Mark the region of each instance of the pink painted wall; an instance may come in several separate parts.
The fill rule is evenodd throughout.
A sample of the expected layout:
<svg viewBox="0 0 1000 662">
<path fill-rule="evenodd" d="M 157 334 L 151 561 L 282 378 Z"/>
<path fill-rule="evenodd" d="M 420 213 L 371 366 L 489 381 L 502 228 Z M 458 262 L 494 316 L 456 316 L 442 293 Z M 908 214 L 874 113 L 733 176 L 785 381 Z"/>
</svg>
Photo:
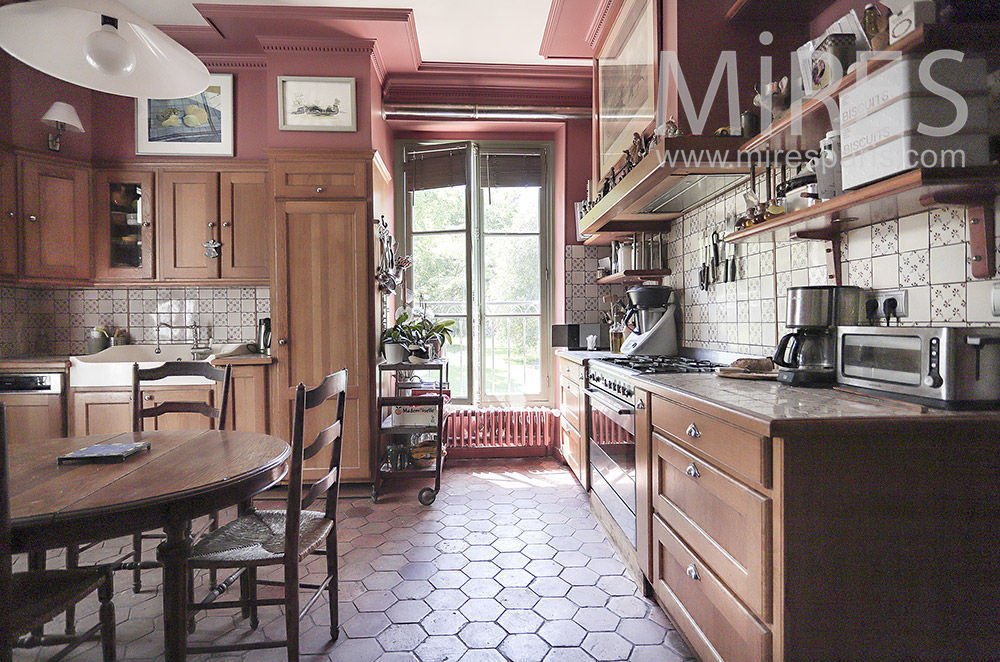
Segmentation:
<svg viewBox="0 0 1000 662">
<path fill-rule="evenodd" d="M 212 68 L 213 73 L 233 74 L 234 78 L 235 137 L 234 156 L 238 159 L 264 159 L 267 134 L 263 127 L 270 121 L 265 106 L 259 101 L 266 98 L 268 77 L 265 69 L 235 67 L 230 69 Z M 101 119 L 96 125 L 93 151 L 95 161 L 106 162 L 118 162 L 135 158 L 135 99 L 100 93 L 94 93 L 94 116 Z M 273 121 L 276 127 L 276 113 Z"/>
<path fill-rule="evenodd" d="M 592 141 L 592 121 L 588 119 L 566 121 L 565 128 L 566 138 L 565 159 L 565 192 L 566 198 L 564 206 L 565 222 L 565 244 L 581 243 L 577 240 L 577 228 L 574 203 L 585 199 L 587 184 L 591 171 L 593 158 Z"/>
<path fill-rule="evenodd" d="M 295 54 L 273 53 L 268 55 L 266 72 L 267 76 L 266 107 L 266 139 L 268 147 L 316 149 L 368 149 L 372 147 L 372 115 L 367 106 L 371 98 L 371 62 L 368 54 L 308 52 Z M 356 98 L 357 132 L 349 132 L 282 131 L 278 130 L 277 89 L 277 76 L 356 77 Z"/>
<path fill-rule="evenodd" d="M 54 101 L 60 101 L 74 105 L 83 126 L 85 133 L 66 132 L 63 136 L 60 154 L 67 158 L 91 160 L 94 125 L 92 114 L 92 91 L 55 79 L 11 58 L 9 68 L 9 79 L 3 83 L 11 89 L 9 109 L 10 116 L 9 141 L 17 147 L 46 152 L 47 148 L 47 138 L 50 128 L 39 121 Z"/>
</svg>

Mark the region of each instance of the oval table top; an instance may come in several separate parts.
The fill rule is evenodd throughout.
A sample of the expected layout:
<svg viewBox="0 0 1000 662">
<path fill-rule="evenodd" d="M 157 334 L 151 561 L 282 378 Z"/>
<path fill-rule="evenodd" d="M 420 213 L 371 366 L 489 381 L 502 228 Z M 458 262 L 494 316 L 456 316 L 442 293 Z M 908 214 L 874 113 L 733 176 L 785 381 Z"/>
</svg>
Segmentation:
<svg viewBox="0 0 1000 662">
<path fill-rule="evenodd" d="M 116 537 L 166 526 L 171 520 L 192 519 L 245 500 L 277 482 L 284 474 L 290 447 L 285 441 L 265 434 L 233 431 L 180 430 L 109 434 L 42 440 L 9 447 L 13 551 L 39 550 Z M 110 464 L 57 464 L 58 456 L 100 443 L 125 443 L 134 441 L 149 441 L 152 449 L 130 456 L 122 462 Z"/>
</svg>

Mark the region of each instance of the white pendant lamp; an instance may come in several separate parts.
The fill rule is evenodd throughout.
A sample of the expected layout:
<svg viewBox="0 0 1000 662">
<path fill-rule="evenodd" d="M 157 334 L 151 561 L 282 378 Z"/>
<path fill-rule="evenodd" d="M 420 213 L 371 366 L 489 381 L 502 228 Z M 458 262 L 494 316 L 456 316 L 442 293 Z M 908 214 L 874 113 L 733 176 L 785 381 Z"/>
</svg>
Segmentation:
<svg viewBox="0 0 1000 662">
<path fill-rule="evenodd" d="M 209 86 L 209 71 L 198 58 L 143 18 L 115 0 L 35 0 L 0 7 L 0 47 L 19 60 L 49 75 L 86 88 L 129 97 L 180 98 L 199 94 Z"/>
</svg>

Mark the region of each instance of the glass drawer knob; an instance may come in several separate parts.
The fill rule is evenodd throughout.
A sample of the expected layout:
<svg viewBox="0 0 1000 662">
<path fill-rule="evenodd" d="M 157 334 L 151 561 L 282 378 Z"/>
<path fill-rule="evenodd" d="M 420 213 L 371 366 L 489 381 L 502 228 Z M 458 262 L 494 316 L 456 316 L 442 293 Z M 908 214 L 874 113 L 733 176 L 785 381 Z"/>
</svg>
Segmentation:
<svg viewBox="0 0 1000 662">
<path fill-rule="evenodd" d="M 701 434 L 696 425 L 693 423 L 687 427 L 686 433 L 689 437 L 694 438 L 700 438 Z"/>
<path fill-rule="evenodd" d="M 692 563 L 693 564 L 688 565 L 686 569 L 686 573 L 688 577 L 694 580 L 701 580 L 700 575 L 697 570 L 696 566 Z"/>
</svg>

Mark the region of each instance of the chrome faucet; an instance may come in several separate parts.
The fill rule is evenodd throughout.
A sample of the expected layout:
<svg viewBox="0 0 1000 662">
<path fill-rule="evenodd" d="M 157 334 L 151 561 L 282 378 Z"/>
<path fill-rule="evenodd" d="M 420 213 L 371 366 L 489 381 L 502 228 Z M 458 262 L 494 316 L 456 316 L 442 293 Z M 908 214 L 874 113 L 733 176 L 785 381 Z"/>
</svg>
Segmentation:
<svg viewBox="0 0 1000 662">
<path fill-rule="evenodd" d="M 191 347 L 192 359 L 196 361 L 203 360 L 209 356 L 211 352 L 209 341 L 203 344 L 200 335 L 200 328 L 196 322 L 185 326 L 177 326 L 164 322 L 160 322 L 157 326 L 157 341 L 154 353 L 161 354 L 160 339 L 160 334 L 159 330 L 162 328 L 177 329 L 190 329 L 192 332 L 192 345 Z"/>
</svg>

